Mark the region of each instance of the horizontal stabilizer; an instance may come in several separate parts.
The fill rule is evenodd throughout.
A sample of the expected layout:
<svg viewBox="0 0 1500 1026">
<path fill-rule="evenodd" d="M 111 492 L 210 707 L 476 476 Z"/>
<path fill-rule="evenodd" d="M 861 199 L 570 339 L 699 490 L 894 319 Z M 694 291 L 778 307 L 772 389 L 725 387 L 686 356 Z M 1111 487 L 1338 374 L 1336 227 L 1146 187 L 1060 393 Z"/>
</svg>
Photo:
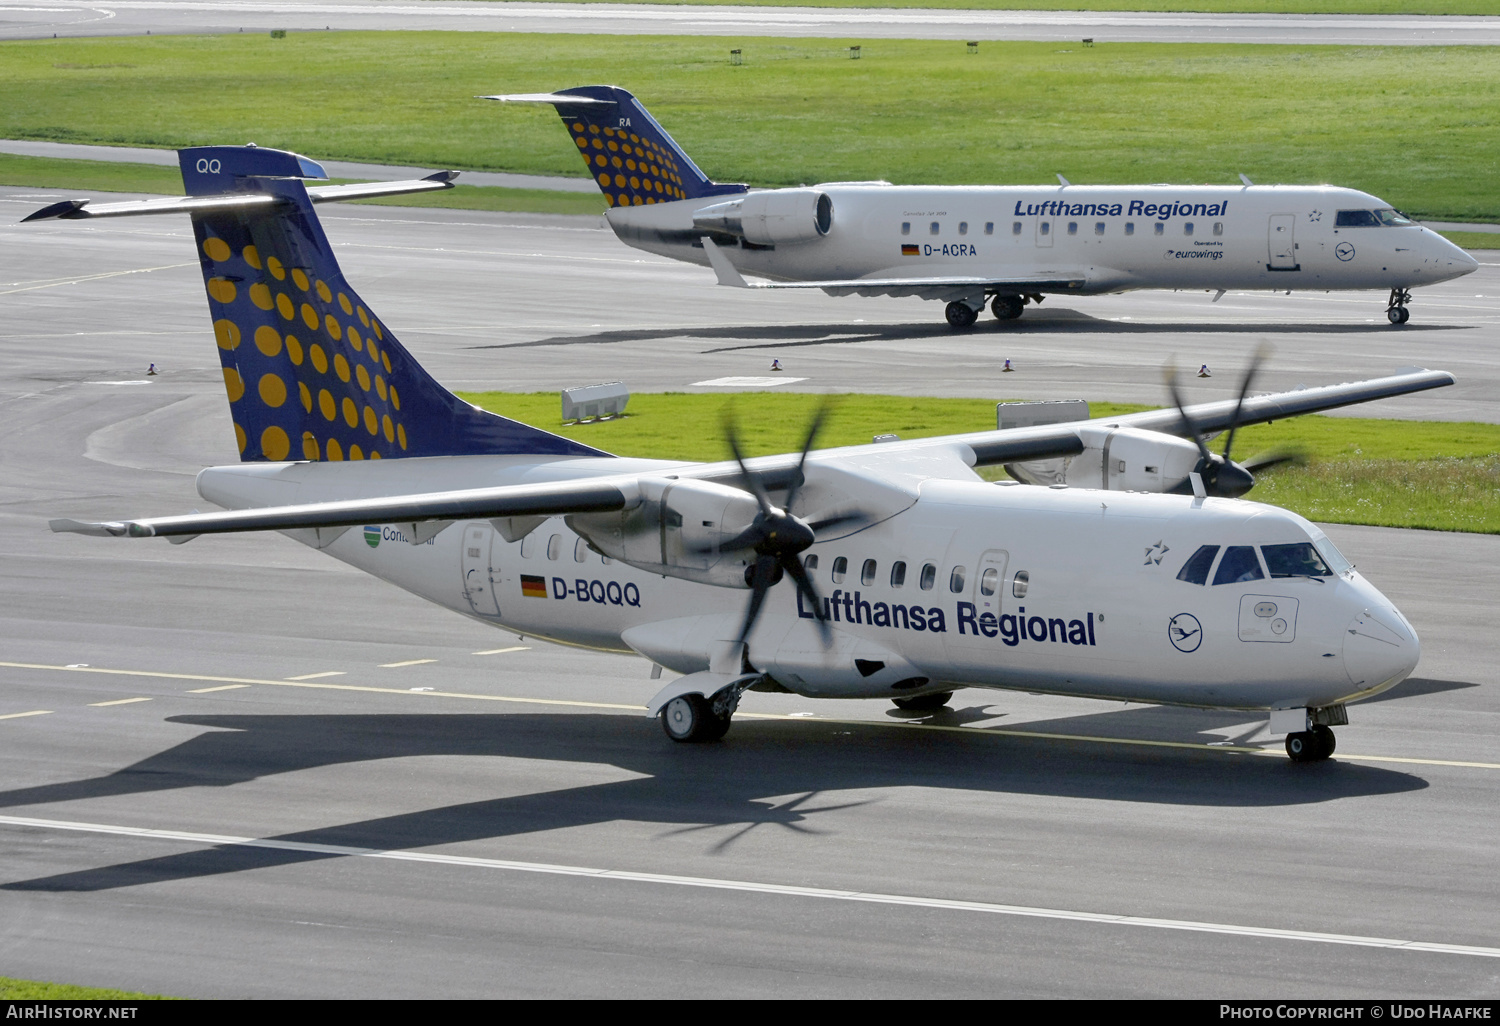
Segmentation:
<svg viewBox="0 0 1500 1026">
<path fill-rule="evenodd" d="M 89 199 L 64 200 L 45 207 L 23 218 L 22 222 L 50 219 L 77 219 L 186 212 L 200 214 L 268 210 L 280 204 L 290 206 L 282 198 L 264 193 L 232 193 L 219 195 L 189 196 L 92 205 Z M 422 179 L 391 182 L 376 182 L 308 187 L 307 192 L 313 203 L 344 201 L 452 189 L 459 171 L 443 171 Z"/>
<path fill-rule="evenodd" d="M 614 106 L 618 103 L 613 99 L 605 99 L 557 93 L 525 93 L 521 94 L 508 94 L 476 96 L 475 98 L 505 102 L 560 104 L 571 106 Z"/>
</svg>

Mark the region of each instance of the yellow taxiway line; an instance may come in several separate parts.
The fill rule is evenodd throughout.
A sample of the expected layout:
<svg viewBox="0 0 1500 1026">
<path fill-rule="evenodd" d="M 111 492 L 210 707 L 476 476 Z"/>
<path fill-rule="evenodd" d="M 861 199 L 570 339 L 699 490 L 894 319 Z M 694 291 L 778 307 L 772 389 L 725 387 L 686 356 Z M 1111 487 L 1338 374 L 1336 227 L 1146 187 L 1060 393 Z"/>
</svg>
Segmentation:
<svg viewBox="0 0 1500 1026">
<path fill-rule="evenodd" d="M 643 705 L 481 694 L 433 690 L 429 691 L 288 679 L 284 680 L 76 666 L 64 666 L 0 661 L 0 668 L 9 668 L 189 681 L 240 686 L 260 685 L 421 697 L 643 712 Z M 1245 746 L 1141 739 L 1020 730 L 1010 728 L 962 726 L 905 721 L 852 720 L 764 713 L 739 712 L 735 715 L 745 719 L 778 720 L 829 725 L 928 730 L 976 735 L 1190 750 L 1268 757 L 1285 758 L 1279 750 Z M 1340 753 L 1335 758 L 1346 761 L 1500 770 L 1500 763 Z M 188 693 L 206 693 L 229 688 L 200 688 Z M 137 698 L 102 704 L 119 704 L 145 700 Z M 41 714 L 24 712 L 10 717 Z"/>
</svg>

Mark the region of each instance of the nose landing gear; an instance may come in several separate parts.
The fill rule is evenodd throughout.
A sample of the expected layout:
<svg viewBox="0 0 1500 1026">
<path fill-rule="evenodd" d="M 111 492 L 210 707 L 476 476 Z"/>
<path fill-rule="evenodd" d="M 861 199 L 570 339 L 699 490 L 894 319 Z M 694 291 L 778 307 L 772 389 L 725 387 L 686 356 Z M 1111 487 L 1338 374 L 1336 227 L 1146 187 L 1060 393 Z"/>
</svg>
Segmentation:
<svg viewBox="0 0 1500 1026">
<path fill-rule="evenodd" d="M 1392 288 L 1389 299 L 1387 313 L 1390 324 L 1399 325 L 1406 324 L 1410 316 L 1407 306 L 1411 299 L 1411 291 L 1403 288 Z"/>
<path fill-rule="evenodd" d="M 1321 724 L 1314 724 L 1309 731 L 1292 733 L 1287 736 L 1285 744 L 1288 756 L 1295 762 L 1315 762 L 1327 760 L 1334 753 L 1336 746 L 1336 739 L 1332 729 Z"/>
</svg>

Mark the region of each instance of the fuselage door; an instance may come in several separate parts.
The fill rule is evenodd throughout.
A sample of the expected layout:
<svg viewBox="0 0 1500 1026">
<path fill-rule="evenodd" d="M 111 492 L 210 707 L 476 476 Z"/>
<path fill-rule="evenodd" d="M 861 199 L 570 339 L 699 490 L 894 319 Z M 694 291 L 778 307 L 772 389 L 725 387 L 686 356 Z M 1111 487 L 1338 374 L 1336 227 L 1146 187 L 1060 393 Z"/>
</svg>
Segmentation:
<svg viewBox="0 0 1500 1026">
<path fill-rule="evenodd" d="M 1268 228 L 1268 270 L 1298 270 L 1294 234 L 1295 214 L 1276 214 L 1270 216 Z"/>
<path fill-rule="evenodd" d="M 462 549 L 461 569 L 463 586 L 466 599 L 475 613 L 485 616 L 499 616 L 499 609 L 495 591 L 495 579 L 499 574 L 491 565 L 491 555 L 495 532 L 487 523 L 470 524 L 465 528 Z"/>
<path fill-rule="evenodd" d="M 1038 217 L 1035 228 L 1036 236 L 1036 245 L 1040 248 L 1051 248 L 1053 244 L 1053 233 L 1056 225 L 1050 218 Z"/>
</svg>

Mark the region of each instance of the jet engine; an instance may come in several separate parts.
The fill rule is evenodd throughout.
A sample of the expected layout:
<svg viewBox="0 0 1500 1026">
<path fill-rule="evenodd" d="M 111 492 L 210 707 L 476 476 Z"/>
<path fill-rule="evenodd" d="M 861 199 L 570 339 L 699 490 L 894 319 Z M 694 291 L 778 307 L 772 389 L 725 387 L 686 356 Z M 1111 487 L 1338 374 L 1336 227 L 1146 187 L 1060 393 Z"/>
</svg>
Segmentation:
<svg viewBox="0 0 1500 1026">
<path fill-rule="evenodd" d="M 769 246 L 810 242 L 828 234 L 833 224 L 833 204 L 829 195 L 815 189 L 801 188 L 755 192 L 700 209 L 693 214 L 693 224 L 698 229 L 735 235 L 752 244 Z"/>
<path fill-rule="evenodd" d="M 753 524 L 760 509 L 755 495 L 740 489 L 698 480 L 645 479 L 640 482 L 641 501 L 633 507 L 618 512 L 577 514 L 566 517 L 569 527 L 585 539 L 596 551 L 646 571 L 721 587 L 749 588 L 745 569 L 755 561 L 756 553 L 749 545 L 735 550 L 720 547 L 735 541 Z"/>
</svg>

